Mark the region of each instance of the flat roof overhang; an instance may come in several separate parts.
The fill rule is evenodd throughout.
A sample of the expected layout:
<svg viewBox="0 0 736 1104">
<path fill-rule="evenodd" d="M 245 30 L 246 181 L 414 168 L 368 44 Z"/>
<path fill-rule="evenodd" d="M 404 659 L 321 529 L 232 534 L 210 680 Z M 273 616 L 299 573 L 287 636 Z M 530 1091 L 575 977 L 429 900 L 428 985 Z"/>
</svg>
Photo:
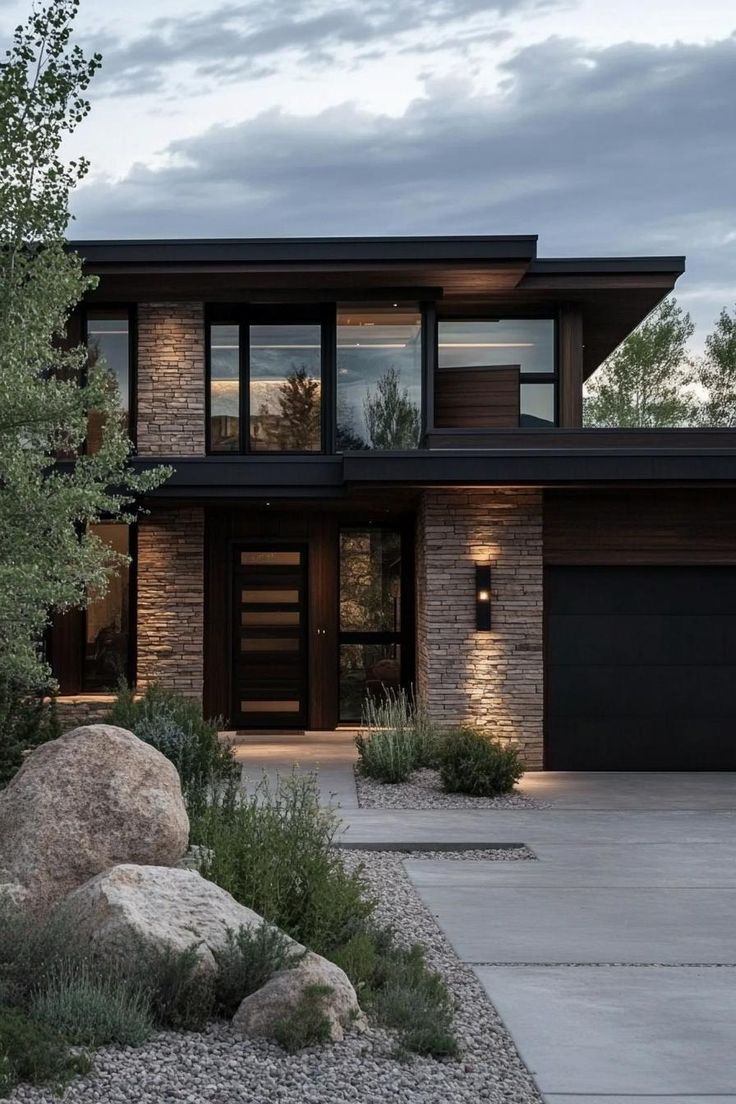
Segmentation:
<svg viewBox="0 0 736 1104">
<path fill-rule="evenodd" d="M 584 374 L 586 378 L 671 290 L 684 270 L 684 257 L 538 258 L 536 235 L 478 235 L 474 236 L 211 239 L 77 240 L 68 245 L 84 259 L 86 271 L 100 276 L 99 287 L 87 298 L 99 302 L 191 301 L 276 303 L 390 299 L 437 300 L 440 315 L 511 310 L 522 313 L 563 305 L 581 310 L 585 337 Z"/>
<path fill-rule="evenodd" d="M 349 498 L 351 492 L 372 487 L 417 488 L 436 486 L 552 486 L 606 484 L 736 484 L 736 434 L 730 433 L 731 443 L 696 449 L 667 447 L 597 448 L 588 447 L 562 448 L 418 451 L 414 453 L 361 454 L 351 453 L 340 456 L 266 458 L 254 457 L 137 457 L 131 462 L 138 471 L 162 462 L 174 465 L 174 475 L 150 496 L 156 499 L 216 499 L 237 500 L 279 498 Z"/>
</svg>

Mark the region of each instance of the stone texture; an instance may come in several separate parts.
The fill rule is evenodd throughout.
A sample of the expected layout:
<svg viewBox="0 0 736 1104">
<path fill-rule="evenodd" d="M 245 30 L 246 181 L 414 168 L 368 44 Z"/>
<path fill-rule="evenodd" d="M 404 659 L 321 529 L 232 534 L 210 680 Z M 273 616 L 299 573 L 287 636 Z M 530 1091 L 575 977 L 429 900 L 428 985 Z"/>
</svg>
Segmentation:
<svg viewBox="0 0 736 1104">
<path fill-rule="evenodd" d="M 204 584 L 204 511 L 199 507 L 157 508 L 141 519 L 138 529 L 137 578 L 137 685 L 140 690 L 155 680 L 190 697 L 201 698 L 203 686 Z"/>
<path fill-rule="evenodd" d="M 417 692 L 432 717 L 441 723 L 473 723 L 502 739 L 512 739 L 520 743 L 528 769 L 541 769 L 543 749 L 543 606 L 542 493 L 535 489 L 451 489 L 424 491 L 419 512 L 417 542 Z M 475 564 L 492 565 L 492 631 L 479 633 L 475 627 Z"/>
<path fill-rule="evenodd" d="M 138 308 L 137 339 L 137 409 L 136 436 L 137 452 L 141 455 L 174 456 L 204 455 L 205 449 L 205 388 L 204 309 L 201 303 L 164 302 L 160 303 L 141 303 Z"/>
<path fill-rule="evenodd" d="M 177 771 L 164 756 L 126 730 L 110 725 L 94 725 L 74 730 L 34 750 L 0 797 L 0 882 L 17 882 L 28 888 L 37 907 L 47 907 L 101 871 L 122 862 L 176 864 L 187 849 L 189 826 Z"/>
<path fill-rule="evenodd" d="M 67 695 L 55 698 L 55 704 L 57 717 L 62 730 L 67 731 L 71 728 L 106 722 L 116 695 L 106 694 L 90 694 L 88 695 Z"/>
<path fill-rule="evenodd" d="M 330 989 L 329 995 L 325 995 L 323 1009 L 330 1025 L 330 1038 L 334 1041 L 342 1040 L 345 1027 L 364 1025 L 355 991 L 346 974 L 336 965 L 310 951 L 297 966 L 280 971 L 257 991 L 243 1000 L 233 1020 L 233 1027 L 245 1037 L 253 1036 L 272 1037 L 276 1023 L 294 1011 L 308 986 L 320 985 Z"/>
<path fill-rule="evenodd" d="M 229 893 L 192 870 L 157 866 L 139 866 L 126 864 L 117 866 L 97 876 L 71 894 L 64 903 L 64 911 L 72 917 L 81 936 L 88 940 L 92 948 L 113 955 L 125 955 L 141 945 L 160 949 L 169 946 L 180 952 L 196 944 L 202 970 L 213 975 L 217 969 L 214 951 L 225 946 L 227 931 L 260 925 L 262 917 L 237 902 Z"/>
</svg>

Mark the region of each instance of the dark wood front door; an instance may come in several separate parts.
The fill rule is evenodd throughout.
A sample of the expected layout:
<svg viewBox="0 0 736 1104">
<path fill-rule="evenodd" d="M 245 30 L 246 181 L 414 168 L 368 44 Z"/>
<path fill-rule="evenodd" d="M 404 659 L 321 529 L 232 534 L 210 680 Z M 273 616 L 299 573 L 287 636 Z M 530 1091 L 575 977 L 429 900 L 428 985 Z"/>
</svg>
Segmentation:
<svg viewBox="0 0 736 1104">
<path fill-rule="evenodd" d="M 233 687 L 232 720 L 238 728 L 304 728 L 307 724 L 307 545 L 262 545 L 237 545 L 234 551 L 233 592 Z"/>
</svg>

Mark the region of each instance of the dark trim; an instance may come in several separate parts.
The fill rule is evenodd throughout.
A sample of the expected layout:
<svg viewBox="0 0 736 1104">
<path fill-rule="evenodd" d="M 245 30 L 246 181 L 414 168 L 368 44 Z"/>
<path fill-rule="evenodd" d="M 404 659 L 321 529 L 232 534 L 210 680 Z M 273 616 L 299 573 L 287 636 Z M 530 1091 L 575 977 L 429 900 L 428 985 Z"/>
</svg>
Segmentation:
<svg viewBox="0 0 736 1104">
<path fill-rule="evenodd" d="M 435 393 L 435 375 L 438 356 L 438 324 L 436 306 L 435 302 L 424 302 L 420 304 L 422 316 L 422 329 L 421 333 L 422 349 L 421 361 L 422 365 L 421 390 L 422 407 L 421 416 L 421 441 L 424 446 L 427 433 L 434 428 L 435 420 L 434 399 Z"/>
<path fill-rule="evenodd" d="M 368 263 L 427 261 L 531 261 L 536 255 L 537 235 L 493 236 L 369 237 L 213 239 L 72 240 L 68 242 L 68 250 L 78 253 L 89 264 L 147 263 L 151 264 L 226 263 L 262 264 L 363 262 Z"/>
<path fill-rule="evenodd" d="M 531 261 L 528 270 L 530 275 L 542 274 L 563 275 L 662 273 L 680 275 L 685 271 L 686 259 L 683 255 L 660 256 L 606 257 L 535 258 Z"/>
</svg>

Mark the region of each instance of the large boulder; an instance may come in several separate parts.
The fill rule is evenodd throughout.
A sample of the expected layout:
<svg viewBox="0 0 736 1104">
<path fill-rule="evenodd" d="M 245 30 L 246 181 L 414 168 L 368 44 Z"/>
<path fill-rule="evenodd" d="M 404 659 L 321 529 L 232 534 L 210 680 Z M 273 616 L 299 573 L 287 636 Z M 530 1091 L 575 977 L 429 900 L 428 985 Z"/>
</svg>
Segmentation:
<svg viewBox="0 0 736 1104">
<path fill-rule="evenodd" d="M 91 951 L 111 956 L 134 954 L 140 948 L 185 950 L 196 945 L 201 971 L 214 975 L 217 968 L 214 952 L 226 946 L 228 929 L 236 932 L 241 927 L 259 926 L 263 920 L 257 913 L 239 904 L 228 892 L 189 869 L 151 866 L 119 865 L 100 874 L 72 893 L 60 906 L 71 919 L 80 937 L 89 942 Z"/>
<path fill-rule="evenodd" d="M 27 888 L 32 905 L 44 909 L 103 870 L 124 862 L 168 866 L 177 863 L 187 850 L 189 826 L 177 770 L 162 754 L 123 728 L 100 724 L 80 727 L 34 750 L 5 790 L 0 793 L 0 882 L 18 883 Z"/>
<path fill-rule="evenodd" d="M 332 1042 L 343 1039 L 344 1029 L 350 1026 L 360 1028 L 364 1026 L 364 1021 L 353 986 L 342 969 L 319 955 L 309 952 L 296 966 L 279 971 L 263 986 L 242 1001 L 232 1022 L 237 1032 L 245 1037 L 254 1036 L 273 1037 L 276 1024 L 296 1010 L 310 987 L 318 986 L 326 991 L 321 998 L 321 1009 L 329 1024 L 329 1032 Z"/>
</svg>

